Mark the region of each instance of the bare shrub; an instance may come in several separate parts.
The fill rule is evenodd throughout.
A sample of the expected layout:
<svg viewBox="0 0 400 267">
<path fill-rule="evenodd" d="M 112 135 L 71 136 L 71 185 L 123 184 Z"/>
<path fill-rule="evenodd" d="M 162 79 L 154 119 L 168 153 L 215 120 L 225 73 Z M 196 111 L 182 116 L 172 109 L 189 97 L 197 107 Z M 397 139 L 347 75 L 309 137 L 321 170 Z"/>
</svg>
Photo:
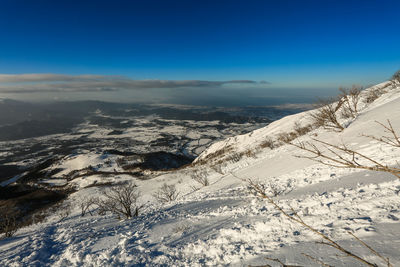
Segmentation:
<svg viewBox="0 0 400 267">
<path fill-rule="evenodd" d="M 213 159 L 220 158 L 232 151 L 233 151 L 233 147 L 230 145 L 228 145 L 223 148 L 209 154 L 203 158 L 196 161 L 197 162 L 192 163 L 193 166 L 198 165 L 202 165 L 212 161 Z"/>
<path fill-rule="evenodd" d="M 282 132 L 278 134 L 277 139 L 279 141 L 285 143 L 289 143 L 295 139 L 297 138 L 297 134 L 294 132 L 288 132 L 290 133 L 284 132 Z"/>
<path fill-rule="evenodd" d="M 368 89 L 368 90 L 365 97 L 365 102 L 369 104 L 373 102 L 382 95 L 385 91 L 383 88 L 375 87 Z"/>
<path fill-rule="evenodd" d="M 313 126 L 310 124 L 303 126 L 299 123 L 297 121 L 294 125 L 294 131 L 290 132 L 282 132 L 277 135 L 277 141 L 279 142 L 274 141 L 269 137 L 266 138 L 260 145 L 261 148 L 265 148 L 267 147 L 271 149 L 277 148 L 278 147 L 284 143 L 289 143 L 300 136 L 304 135 L 308 133 L 313 130 Z"/>
<path fill-rule="evenodd" d="M 400 83 L 400 70 L 398 70 L 398 71 L 394 73 L 392 77 L 392 81 L 396 83 Z"/>
<path fill-rule="evenodd" d="M 192 179 L 197 182 L 203 186 L 208 186 L 210 184 L 208 178 L 208 173 L 205 171 L 194 171 L 191 176 Z"/>
<path fill-rule="evenodd" d="M 197 191 L 201 188 L 194 185 L 191 185 L 190 187 L 192 191 L 192 193 Z"/>
<path fill-rule="evenodd" d="M 46 211 L 47 210 L 42 210 L 32 215 L 30 222 L 32 224 L 36 224 L 42 222 L 44 222 L 46 218 L 48 215 Z"/>
<path fill-rule="evenodd" d="M 279 186 L 273 183 L 266 183 L 256 182 L 252 182 L 250 185 L 249 183 L 247 188 L 250 193 L 256 196 L 259 194 L 259 190 L 262 190 L 263 193 L 267 195 L 271 195 L 274 197 L 276 197 L 281 195 L 286 192 L 286 188 L 282 187 Z M 257 191 L 255 188 L 253 185 L 257 185 Z"/>
<path fill-rule="evenodd" d="M 256 155 L 252 149 L 249 149 L 243 152 L 245 156 L 250 157 L 256 158 Z"/>
<path fill-rule="evenodd" d="M 0 233 L 3 233 L 5 238 L 12 237 L 17 231 L 20 227 L 20 226 L 17 220 L 17 216 L 14 212 L 16 211 L 10 211 L 4 208 L 3 207 L 0 211 L 1 218 L 0 219 Z"/>
<path fill-rule="evenodd" d="M 84 217 L 88 212 L 92 217 L 92 210 L 90 209 L 94 209 L 98 204 L 100 199 L 93 197 L 90 198 L 85 198 L 81 199 L 80 203 L 79 204 L 81 211 L 81 217 Z"/>
<path fill-rule="evenodd" d="M 239 162 L 243 156 L 243 154 L 237 153 L 233 153 L 227 157 L 226 158 L 225 160 L 228 161 L 235 162 Z"/>
<path fill-rule="evenodd" d="M 222 165 L 220 164 L 216 164 L 209 167 L 214 170 L 216 172 L 222 175 L 224 174 L 223 170 L 222 169 Z"/>
<path fill-rule="evenodd" d="M 64 220 L 69 217 L 70 213 L 71 215 L 72 210 L 71 206 L 67 204 L 68 205 L 65 205 L 61 207 L 60 206 L 60 211 L 58 213 L 58 217 L 61 219 L 59 220 Z"/>
<path fill-rule="evenodd" d="M 186 224 L 182 224 L 175 226 L 172 230 L 173 233 L 183 233 L 190 229 L 190 226 Z"/>
<path fill-rule="evenodd" d="M 179 195 L 179 193 L 177 190 L 175 185 L 169 185 L 165 183 L 156 191 L 156 193 L 152 195 L 159 201 L 163 203 L 165 203 L 173 201 L 177 199 Z"/>
<path fill-rule="evenodd" d="M 277 210 L 291 221 L 301 225 L 315 234 L 322 238 L 323 241 L 316 242 L 319 244 L 325 245 L 333 248 L 339 251 L 347 256 L 352 258 L 368 266 L 372 266 L 376 267 L 378 264 L 373 263 L 362 257 L 357 255 L 353 252 L 343 247 L 322 231 L 319 230 L 313 227 L 309 224 L 304 221 L 302 217 L 295 211 L 291 208 L 290 212 L 285 211 L 282 207 L 277 204 L 274 199 L 266 194 L 263 188 L 260 187 L 259 183 L 255 183 L 250 179 L 246 181 L 248 182 L 248 187 L 250 187 L 256 192 L 258 197 L 265 199 L 277 209 Z M 377 255 L 380 259 L 384 261 L 387 266 L 392 266 L 388 258 L 386 258 L 379 253 L 363 241 L 361 240 L 352 233 L 348 231 L 347 233 L 363 246 L 369 249 L 373 254 Z M 266 258 L 282 264 L 282 266 L 285 266 L 280 260 L 271 258 Z"/>
<path fill-rule="evenodd" d="M 358 85 L 353 85 L 351 89 L 342 88 L 344 87 L 339 88 L 340 92 L 341 92 L 339 96 L 340 97 L 340 101 L 342 101 L 341 111 L 341 115 L 345 118 L 355 118 L 358 114 L 358 104 L 360 100 L 360 96 L 363 89 L 363 87 Z"/>
<path fill-rule="evenodd" d="M 261 148 L 267 148 L 267 147 L 271 149 L 274 149 L 276 146 L 275 142 L 271 139 L 273 138 L 267 137 L 260 145 Z"/>
<path fill-rule="evenodd" d="M 316 111 L 311 113 L 310 115 L 313 120 L 314 124 L 318 127 L 323 127 L 326 129 L 336 131 L 340 131 L 344 130 L 344 127 L 339 123 L 338 118 L 336 113 L 339 109 L 341 107 L 342 103 L 341 101 L 335 102 L 335 100 L 333 99 L 324 100 L 320 99 L 316 105 L 318 107 L 319 107 Z"/>
<path fill-rule="evenodd" d="M 138 216 L 140 210 L 143 206 L 138 205 L 137 201 L 140 195 L 137 189 L 137 185 L 129 183 L 130 184 L 115 186 L 103 192 L 104 199 L 100 200 L 98 204 L 99 208 L 99 214 L 105 214 L 106 212 L 110 212 L 114 214 L 119 218 L 124 217 L 128 219 L 134 217 Z"/>
<path fill-rule="evenodd" d="M 311 124 L 306 124 L 308 125 L 303 126 L 298 122 L 297 121 L 294 125 L 294 130 L 297 135 L 297 137 L 302 136 L 306 134 L 312 130 L 313 128 Z"/>
</svg>

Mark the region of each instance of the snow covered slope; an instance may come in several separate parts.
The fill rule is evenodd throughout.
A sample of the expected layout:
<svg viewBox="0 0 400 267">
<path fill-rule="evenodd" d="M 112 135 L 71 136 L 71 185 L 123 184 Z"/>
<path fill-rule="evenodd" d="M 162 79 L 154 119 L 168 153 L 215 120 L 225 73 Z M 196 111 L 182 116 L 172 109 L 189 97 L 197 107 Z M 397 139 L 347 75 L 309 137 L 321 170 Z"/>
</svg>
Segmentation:
<svg viewBox="0 0 400 267">
<path fill-rule="evenodd" d="M 301 254 L 306 253 L 335 266 L 363 266 L 358 262 L 348 257 L 337 256 L 336 249 L 316 243 L 321 238 L 300 225 L 293 223 L 266 201 L 256 197 L 247 189 L 246 179 L 258 181 L 280 192 L 275 201 L 287 212 L 292 208 L 310 225 L 328 235 L 346 248 L 368 260 L 384 266 L 382 261 L 349 235 L 349 230 L 391 261 L 394 266 L 400 266 L 400 179 L 387 173 L 327 166 L 295 155 L 307 155 L 294 146 L 284 144 L 273 149 L 261 145 L 269 138 L 276 141 L 280 133 L 293 131 L 294 127 L 304 126 L 310 123 L 309 111 L 278 120 L 264 128 L 214 144 L 199 156 L 195 164 L 186 168 L 166 173 L 149 180 L 142 180 L 123 175 L 112 177 L 108 181 L 131 181 L 137 184 L 142 194 L 140 201 L 146 206 L 137 218 L 119 221 L 111 214 L 80 217 L 79 203 L 89 196 L 102 196 L 103 187 L 82 187 L 62 205 L 71 207 L 71 213 L 66 217 L 56 213 L 49 217 L 45 222 L 20 229 L 14 237 L 0 241 L 0 266 L 133 266 L 137 265 L 200 266 L 241 266 L 275 264 L 264 257 L 277 258 L 286 263 L 308 266 L 320 265 Z M 385 130 L 374 121 L 385 123 L 388 118 L 395 129 L 400 133 L 400 87 L 391 88 L 386 82 L 363 91 L 363 100 L 371 90 L 385 88 L 385 93 L 371 103 L 361 102 L 358 116 L 354 119 L 341 119 L 346 128 L 340 133 L 317 128 L 298 138 L 298 141 L 309 141 L 315 138 L 334 144 L 344 143 L 359 152 L 390 166 L 400 160 L 400 148 L 382 144 L 363 135 L 383 136 Z M 167 204 L 158 203 L 153 195 L 163 183 L 174 184 L 180 194 L 178 199 Z M 202 187 L 192 177 L 207 177 L 210 185 Z M 74 182 L 86 183 L 84 177 Z"/>
</svg>

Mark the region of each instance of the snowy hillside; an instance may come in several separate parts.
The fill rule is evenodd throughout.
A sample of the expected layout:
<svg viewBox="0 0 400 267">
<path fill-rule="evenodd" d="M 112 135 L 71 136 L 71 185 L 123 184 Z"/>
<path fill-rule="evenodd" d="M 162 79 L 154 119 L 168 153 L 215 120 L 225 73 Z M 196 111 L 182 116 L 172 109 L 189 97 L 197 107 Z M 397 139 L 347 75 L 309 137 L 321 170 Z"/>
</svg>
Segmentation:
<svg viewBox="0 0 400 267">
<path fill-rule="evenodd" d="M 386 82 L 362 91 L 356 118 L 340 118 L 340 124 L 345 126 L 343 131 L 330 131 L 321 127 L 312 127 L 311 111 L 303 112 L 280 119 L 263 128 L 213 144 L 200 155 L 193 164 L 177 170 L 160 172 L 157 177 L 149 179 L 120 174 L 105 178 L 101 175 L 82 176 L 61 183 L 79 189 L 71 194 L 61 207 L 42 222 L 19 229 L 13 237 L 0 240 L 0 266 L 205 266 L 256 266 L 265 265 L 280 266 L 278 262 L 270 261 L 266 257 L 278 259 L 287 264 L 295 264 L 303 266 L 321 266 L 317 262 L 303 255 L 308 254 L 333 266 L 364 266 L 359 262 L 350 257 L 338 256 L 339 251 L 326 245 L 315 243 L 322 238 L 286 217 L 267 201 L 252 194 L 245 180 L 250 179 L 266 187 L 266 193 L 271 196 L 276 193 L 275 201 L 284 210 L 290 213 L 292 208 L 305 222 L 361 257 L 380 266 L 387 266 L 380 258 L 347 233 L 352 233 L 385 257 L 389 257 L 392 266 L 400 266 L 400 179 L 390 173 L 350 168 L 339 168 L 316 162 L 306 158 L 309 153 L 282 141 L 283 135 L 307 126 L 307 133 L 298 136 L 293 143 L 321 140 L 337 146 L 345 144 L 351 149 L 389 166 L 395 166 L 400 160 L 400 147 L 391 146 L 365 136 L 390 136 L 378 122 L 387 125 L 387 119 L 396 131 L 400 134 L 400 86 Z M 92 197 L 102 198 L 108 187 L 98 185 L 105 181 L 109 184 L 120 184 L 125 181 L 136 183 L 141 194 L 138 200 L 143 207 L 138 216 L 130 219 L 118 220 L 114 214 L 99 215 L 94 205 L 93 212 L 82 217 L 80 204 Z M 101 164 L 107 159 L 88 154 L 66 158 L 58 165 L 51 165 L 49 169 L 62 168 L 64 174 L 72 169 Z M 164 183 L 177 186 L 178 198 L 163 204 L 154 196 Z M 375 91 L 381 92 L 373 102 L 366 99 Z M 210 185 L 204 186 L 195 180 L 208 181 Z M 118 171 L 118 166 L 110 164 L 107 168 Z M 360 164 L 367 165 L 371 163 L 360 158 Z M 321 151 L 328 152 L 322 145 Z"/>
</svg>

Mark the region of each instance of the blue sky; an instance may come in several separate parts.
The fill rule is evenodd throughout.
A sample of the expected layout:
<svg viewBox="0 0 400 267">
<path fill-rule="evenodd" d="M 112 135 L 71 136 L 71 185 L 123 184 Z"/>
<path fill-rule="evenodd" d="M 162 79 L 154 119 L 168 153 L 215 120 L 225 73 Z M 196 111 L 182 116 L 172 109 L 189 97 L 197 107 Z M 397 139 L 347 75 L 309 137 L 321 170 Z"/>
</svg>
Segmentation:
<svg viewBox="0 0 400 267">
<path fill-rule="evenodd" d="M 47 73 L 69 75 L 119 75 L 125 79 L 142 80 L 146 79 L 224 81 L 236 80 L 267 81 L 268 83 L 215 85 L 214 89 L 234 87 L 233 92 L 252 89 L 267 96 L 269 89 L 308 90 L 318 90 L 321 95 L 341 85 L 348 86 L 354 83 L 367 85 L 387 80 L 400 66 L 400 20 L 398 16 L 400 1 L 331 1 L 269 0 L 225 1 L 221 0 L 207 1 L 156 1 L 152 0 L 140 1 L 38 1 L 2 0 L 0 11 L 0 74 Z M 0 89 L 14 84 L 0 78 Z M 168 88 L 170 98 L 172 88 Z M 66 83 L 63 79 L 58 83 Z"/>
</svg>

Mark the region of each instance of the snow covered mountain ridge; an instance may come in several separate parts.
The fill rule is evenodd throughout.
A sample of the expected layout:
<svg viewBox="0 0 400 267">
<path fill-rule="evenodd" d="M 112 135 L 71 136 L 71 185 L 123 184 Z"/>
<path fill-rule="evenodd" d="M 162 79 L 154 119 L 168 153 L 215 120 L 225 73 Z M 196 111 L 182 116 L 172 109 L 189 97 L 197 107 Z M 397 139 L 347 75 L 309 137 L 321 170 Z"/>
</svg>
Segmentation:
<svg viewBox="0 0 400 267">
<path fill-rule="evenodd" d="M 348 234 L 349 231 L 365 242 L 396 266 L 400 266 L 400 194 L 400 179 L 389 173 L 351 168 L 339 168 L 307 159 L 309 153 L 285 142 L 316 144 L 315 139 L 337 146 L 344 144 L 351 149 L 389 166 L 395 166 L 400 159 L 400 148 L 383 143 L 367 136 L 381 137 L 389 134 L 376 121 L 386 125 L 388 119 L 394 130 L 400 133 L 400 87 L 398 83 L 386 82 L 361 91 L 356 116 L 342 116 L 342 105 L 337 109 L 338 123 L 345 129 L 337 131 L 314 126 L 312 115 L 319 111 L 313 110 L 292 115 L 276 121 L 261 129 L 212 144 L 188 167 L 162 173 L 153 179 L 142 179 L 121 173 L 110 177 L 100 175 L 82 176 L 69 180 L 68 185 L 80 189 L 71 194 L 58 210 L 45 221 L 19 229 L 14 236 L 0 241 L 0 266 L 113 266 L 117 265 L 136 266 L 172 266 L 238 266 L 280 264 L 265 258 L 278 259 L 284 263 L 306 266 L 321 266 L 318 262 L 303 255 L 309 255 L 333 266 L 363 266 L 361 262 L 349 257 L 336 256 L 338 251 L 328 246 L 315 243 L 322 238 L 302 226 L 291 221 L 267 201 L 252 194 L 245 180 L 250 179 L 265 187 L 266 193 L 273 197 L 282 209 L 289 212 L 293 209 L 305 222 L 363 258 L 380 266 L 388 266 L 380 258 Z M 109 188 L 95 185 L 106 182 L 112 184 L 135 183 L 141 195 L 138 200 L 143 207 L 137 217 L 118 221 L 113 213 L 98 214 L 96 206 L 91 207 L 93 215 L 81 216 L 81 204 L 90 197 L 104 198 L 104 193 Z M 67 173 L 70 166 L 84 167 L 102 161 L 97 155 L 86 155 L 86 159 L 78 158 L 65 159 L 62 166 Z M 160 202 L 157 195 L 164 184 L 175 187 L 177 194 L 170 202 Z M 114 158 L 106 158 L 110 163 L 109 168 L 114 168 Z M 327 152 L 326 147 L 321 146 L 322 153 Z M 370 164 L 361 158 L 357 162 Z M 374 94 L 377 99 L 370 99 Z M 56 169 L 59 165 L 48 168 Z"/>
<path fill-rule="evenodd" d="M 315 110 L 310 110 L 288 116 L 273 122 L 267 126 L 253 131 L 249 133 L 228 138 L 226 140 L 214 143 L 198 157 L 195 161 L 201 161 L 217 151 L 229 148 L 237 153 L 250 150 L 257 150 L 266 141 L 266 137 L 273 139 L 279 139 L 280 135 L 294 131 L 298 128 L 310 126 L 310 128 L 313 123 L 311 114 L 315 113 Z M 393 83 L 388 81 L 366 89 L 362 91 L 360 97 L 361 101 L 358 104 L 358 111 L 362 111 L 370 109 L 384 103 L 383 101 L 388 97 L 392 97 L 393 93 L 380 98 L 379 102 L 375 100 L 372 106 L 367 103 L 370 95 L 377 94 L 383 94 L 384 91 L 391 87 Z M 340 118 L 340 122 L 347 127 L 351 124 L 354 118 Z M 341 110 L 338 110 L 337 113 L 340 114 Z"/>
</svg>

